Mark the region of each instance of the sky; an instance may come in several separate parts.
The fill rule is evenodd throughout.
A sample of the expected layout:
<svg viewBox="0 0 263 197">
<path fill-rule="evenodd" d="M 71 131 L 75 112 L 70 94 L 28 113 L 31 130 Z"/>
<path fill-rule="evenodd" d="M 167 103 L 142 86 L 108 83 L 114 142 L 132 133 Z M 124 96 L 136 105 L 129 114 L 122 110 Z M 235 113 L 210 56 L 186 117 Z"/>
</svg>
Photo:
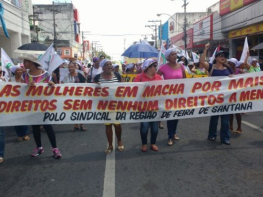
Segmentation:
<svg viewBox="0 0 263 197">
<path fill-rule="evenodd" d="M 157 16 L 158 13 L 165 13 L 172 15 L 178 12 L 184 12 L 183 4 L 183 0 L 108 0 L 72 0 L 73 5 L 79 10 L 79 14 L 81 26 L 80 27 L 81 31 L 87 31 L 91 32 L 85 35 L 85 40 L 89 40 L 91 42 L 97 42 L 106 54 L 112 57 L 113 60 L 122 60 L 121 54 L 130 46 L 135 42 L 144 39 L 145 35 L 148 35 L 148 40 L 152 40 L 150 34 L 154 34 L 153 29 L 144 26 L 155 24 L 147 21 L 152 20 L 161 20 L 163 24 L 168 20 L 169 16 L 167 15 Z M 219 1 L 220 0 L 187 0 L 188 3 L 186 12 L 204 12 L 210 6 Z M 53 0 L 32 0 L 32 4 L 51 4 Z M 60 2 L 65 2 L 65 0 L 60 0 Z"/>
</svg>

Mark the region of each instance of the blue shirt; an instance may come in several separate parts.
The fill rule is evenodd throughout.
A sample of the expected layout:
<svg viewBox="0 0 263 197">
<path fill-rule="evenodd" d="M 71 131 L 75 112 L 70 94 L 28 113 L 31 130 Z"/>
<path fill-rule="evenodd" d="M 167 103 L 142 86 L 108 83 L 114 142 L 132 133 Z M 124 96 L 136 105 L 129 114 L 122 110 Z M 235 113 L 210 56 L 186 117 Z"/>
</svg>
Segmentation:
<svg viewBox="0 0 263 197">
<path fill-rule="evenodd" d="M 222 70 L 216 69 L 214 66 L 213 73 L 212 71 L 211 76 L 230 76 L 228 75 L 233 74 L 233 72 L 231 68 L 227 67 L 225 67 L 227 68 Z M 208 70 L 210 74 L 213 64 L 209 64 L 209 70 Z"/>
</svg>

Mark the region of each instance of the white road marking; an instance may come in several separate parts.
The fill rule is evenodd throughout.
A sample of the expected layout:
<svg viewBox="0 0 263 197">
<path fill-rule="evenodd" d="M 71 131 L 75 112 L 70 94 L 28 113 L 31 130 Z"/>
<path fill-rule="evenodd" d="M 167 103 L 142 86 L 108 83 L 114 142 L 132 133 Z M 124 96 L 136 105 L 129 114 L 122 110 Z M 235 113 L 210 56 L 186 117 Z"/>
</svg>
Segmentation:
<svg viewBox="0 0 263 197">
<path fill-rule="evenodd" d="M 106 162 L 105 171 L 104 184 L 103 197 L 115 197 L 115 148 L 114 148 L 112 152 L 106 156 Z M 115 132 L 113 128 L 113 146 L 115 147 Z M 108 144 L 107 145 L 108 147 Z"/>
<path fill-rule="evenodd" d="M 261 132 L 263 132 L 263 129 L 255 125 L 245 121 L 242 121 L 242 123 L 248 126 L 257 130 Z"/>
</svg>

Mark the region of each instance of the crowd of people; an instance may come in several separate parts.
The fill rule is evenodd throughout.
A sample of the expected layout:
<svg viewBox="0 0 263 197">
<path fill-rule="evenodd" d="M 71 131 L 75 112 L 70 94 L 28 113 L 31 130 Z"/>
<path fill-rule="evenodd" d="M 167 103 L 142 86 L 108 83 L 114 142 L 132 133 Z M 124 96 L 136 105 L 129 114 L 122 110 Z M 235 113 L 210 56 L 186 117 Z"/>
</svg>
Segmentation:
<svg viewBox="0 0 263 197">
<path fill-rule="evenodd" d="M 229 58 L 227 52 L 221 51 L 217 51 L 212 64 L 206 61 L 207 52 L 211 44 L 207 43 L 198 63 L 194 63 L 183 56 L 178 56 L 175 49 L 172 48 L 165 51 L 165 57 L 168 62 L 158 68 L 158 64 L 156 60 L 150 58 L 136 64 L 132 63 L 126 65 L 122 64 L 121 69 L 119 64 L 114 64 L 111 60 L 107 59 L 103 56 L 97 57 L 93 57 L 92 64 L 85 65 L 78 61 L 66 61 L 55 70 L 52 76 L 46 71 L 42 69 L 41 64 L 34 56 L 28 54 L 23 57 L 23 64 L 11 68 L 12 77 L 10 78 L 9 82 L 25 83 L 32 87 L 37 83 L 46 83 L 50 86 L 61 83 L 117 83 L 122 82 L 121 74 L 137 74 L 133 82 L 144 82 L 160 80 L 182 79 L 186 78 L 186 73 L 192 73 L 212 76 L 230 76 L 247 73 L 257 72 L 261 71 L 261 61 L 259 66 L 257 59 L 249 59 L 249 51 L 245 61 L 239 61 L 235 58 Z M 230 133 L 238 134 L 242 133 L 241 122 L 241 114 L 227 114 L 225 115 L 218 115 L 210 117 L 209 129 L 207 138 L 211 141 L 215 141 L 217 137 L 217 129 L 219 116 L 221 120 L 220 137 L 221 144 L 230 145 Z M 41 129 L 45 129 L 51 145 L 54 158 L 60 158 L 63 156 L 57 146 L 56 135 L 52 125 L 32 125 L 32 131 L 36 146 L 31 156 L 36 157 L 44 152 L 41 141 Z M 141 148 L 142 153 L 147 151 L 147 137 L 149 128 L 151 133 L 150 144 L 150 149 L 154 151 L 159 151 L 158 147 L 156 143 L 159 128 L 163 128 L 160 121 L 140 122 Z M 122 127 L 120 123 L 113 122 L 113 123 L 104 124 L 108 143 L 105 153 L 110 154 L 113 150 L 113 127 L 114 127 L 118 145 L 117 150 L 122 151 L 125 149 L 121 138 L 122 134 Z M 174 144 L 175 140 L 179 140 L 177 132 L 178 119 L 167 120 L 167 131 L 168 139 L 167 143 L 170 147 Z M 19 141 L 30 141 L 28 125 L 14 127 Z M 0 126 L 0 163 L 2 163 L 4 154 L 5 142 L 4 128 Z M 75 124 L 72 131 L 80 130 L 85 132 L 86 128 L 81 124 Z M 60 67 L 69 70 L 61 80 Z M 235 131 L 233 127 L 234 115 L 236 118 L 238 127 Z M 2 69 L 1 72 L 0 82 L 8 83 L 2 76 Z"/>
</svg>

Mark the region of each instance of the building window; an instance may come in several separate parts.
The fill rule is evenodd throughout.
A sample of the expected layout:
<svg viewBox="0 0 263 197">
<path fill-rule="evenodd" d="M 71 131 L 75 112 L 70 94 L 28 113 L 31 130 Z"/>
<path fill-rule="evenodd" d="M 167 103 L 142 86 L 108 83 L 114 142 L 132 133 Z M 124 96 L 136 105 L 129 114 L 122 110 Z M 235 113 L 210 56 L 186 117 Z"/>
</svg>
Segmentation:
<svg viewBox="0 0 263 197">
<path fill-rule="evenodd" d="M 70 56 L 70 49 L 65 49 L 64 52 L 65 57 L 66 56 Z"/>
<path fill-rule="evenodd" d="M 57 49 L 57 53 L 60 57 L 62 54 L 62 50 L 61 49 Z"/>
</svg>

